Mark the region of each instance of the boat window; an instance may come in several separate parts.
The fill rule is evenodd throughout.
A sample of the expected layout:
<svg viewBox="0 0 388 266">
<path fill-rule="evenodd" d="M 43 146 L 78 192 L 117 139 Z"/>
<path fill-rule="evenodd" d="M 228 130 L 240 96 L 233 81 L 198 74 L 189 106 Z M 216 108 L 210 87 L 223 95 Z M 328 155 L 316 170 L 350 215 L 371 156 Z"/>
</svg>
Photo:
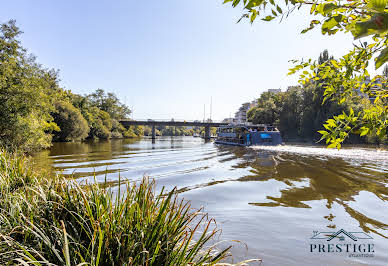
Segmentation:
<svg viewBox="0 0 388 266">
<path fill-rule="evenodd" d="M 272 136 L 269 134 L 265 133 L 261 133 L 260 135 L 262 142 L 272 142 Z"/>
<path fill-rule="evenodd" d="M 261 133 L 260 136 L 262 139 L 271 139 L 271 135 L 266 133 Z"/>
</svg>

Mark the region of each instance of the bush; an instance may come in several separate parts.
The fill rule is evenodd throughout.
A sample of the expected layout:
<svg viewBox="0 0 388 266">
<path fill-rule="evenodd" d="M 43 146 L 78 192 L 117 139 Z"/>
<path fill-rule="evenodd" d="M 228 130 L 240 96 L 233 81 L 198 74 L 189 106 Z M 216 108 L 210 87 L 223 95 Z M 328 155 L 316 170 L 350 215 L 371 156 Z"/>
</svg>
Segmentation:
<svg viewBox="0 0 388 266">
<path fill-rule="evenodd" d="M 89 127 L 87 122 L 78 109 L 74 107 L 71 103 L 67 102 L 55 102 L 56 111 L 53 115 L 54 121 L 59 127 L 60 131 L 55 133 L 54 138 L 55 140 L 64 141 L 83 140 L 88 136 L 89 132 Z"/>
<path fill-rule="evenodd" d="M 207 216 L 199 211 L 193 212 L 188 202 L 179 201 L 175 190 L 166 194 L 162 191 L 159 195 L 155 195 L 154 182 L 145 178 L 137 185 L 119 181 L 118 193 L 116 195 L 104 184 L 86 184 L 82 186 L 73 179 L 66 179 L 61 176 L 52 177 L 33 172 L 27 165 L 25 159 L 0 150 L 0 180 L 1 184 L 0 219 L 0 265 L 14 264 L 57 265 L 190 265 L 214 264 L 226 257 L 228 249 L 219 251 L 209 242 L 217 232 L 216 228 L 212 228 L 213 220 L 207 220 Z"/>
<path fill-rule="evenodd" d="M 136 138 L 137 136 L 134 131 L 133 126 L 131 126 L 123 133 L 125 134 L 123 134 L 125 138 Z"/>
</svg>

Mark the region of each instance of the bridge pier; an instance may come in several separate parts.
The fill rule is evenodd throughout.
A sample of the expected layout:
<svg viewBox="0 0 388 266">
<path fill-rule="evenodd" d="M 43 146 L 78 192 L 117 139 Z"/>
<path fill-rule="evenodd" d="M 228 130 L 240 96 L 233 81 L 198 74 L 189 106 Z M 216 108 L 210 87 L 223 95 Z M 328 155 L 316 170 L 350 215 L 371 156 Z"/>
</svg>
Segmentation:
<svg viewBox="0 0 388 266">
<path fill-rule="evenodd" d="M 156 136 L 155 129 L 155 125 L 152 125 L 152 140 L 154 143 Z"/>
<path fill-rule="evenodd" d="M 208 140 L 212 137 L 211 136 L 210 126 L 205 126 L 205 137 L 204 135 L 205 139 L 206 140 Z"/>
</svg>

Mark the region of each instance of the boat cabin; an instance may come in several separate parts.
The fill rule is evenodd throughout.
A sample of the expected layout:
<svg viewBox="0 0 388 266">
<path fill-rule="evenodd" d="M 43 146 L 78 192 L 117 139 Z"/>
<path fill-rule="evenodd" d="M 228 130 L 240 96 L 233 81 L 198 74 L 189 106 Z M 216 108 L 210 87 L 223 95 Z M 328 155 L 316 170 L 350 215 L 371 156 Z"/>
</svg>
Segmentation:
<svg viewBox="0 0 388 266">
<path fill-rule="evenodd" d="M 222 126 L 217 129 L 217 138 L 214 142 L 220 144 L 236 145 L 240 146 L 261 145 L 278 145 L 282 143 L 282 139 L 280 133 L 277 128 L 271 125 L 259 124 L 261 125 L 232 125 Z"/>
</svg>

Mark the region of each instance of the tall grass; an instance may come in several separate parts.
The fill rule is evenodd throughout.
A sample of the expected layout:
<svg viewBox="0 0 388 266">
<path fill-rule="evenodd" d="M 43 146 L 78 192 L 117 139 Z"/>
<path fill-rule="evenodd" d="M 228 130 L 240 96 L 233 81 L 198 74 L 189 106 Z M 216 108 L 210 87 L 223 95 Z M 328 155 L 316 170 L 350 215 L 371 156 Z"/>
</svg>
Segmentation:
<svg viewBox="0 0 388 266">
<path fill-rule="evenodd" d="M 175 190 L 168 193 L 161 192 L 156 196 L 154 182 L 145 178 L 138 184 L 122 182 L 119 193 L 113 193 L 111 189 L 97 183 L 81 185 L 74 180 L 65 178 L 59 175 L 54 177 L 44 173 L 34 173 L 25 157 L 0 150 L 0 265 L 92 265 L 193 265 L 216 264 L 228 256 L 228 249 L 220 250 L 215 247 L 212 240 L 217 232 L 213 221 L 199 211 L 193 211 L 189 203 L 178 199 Z"/>
</svg>

